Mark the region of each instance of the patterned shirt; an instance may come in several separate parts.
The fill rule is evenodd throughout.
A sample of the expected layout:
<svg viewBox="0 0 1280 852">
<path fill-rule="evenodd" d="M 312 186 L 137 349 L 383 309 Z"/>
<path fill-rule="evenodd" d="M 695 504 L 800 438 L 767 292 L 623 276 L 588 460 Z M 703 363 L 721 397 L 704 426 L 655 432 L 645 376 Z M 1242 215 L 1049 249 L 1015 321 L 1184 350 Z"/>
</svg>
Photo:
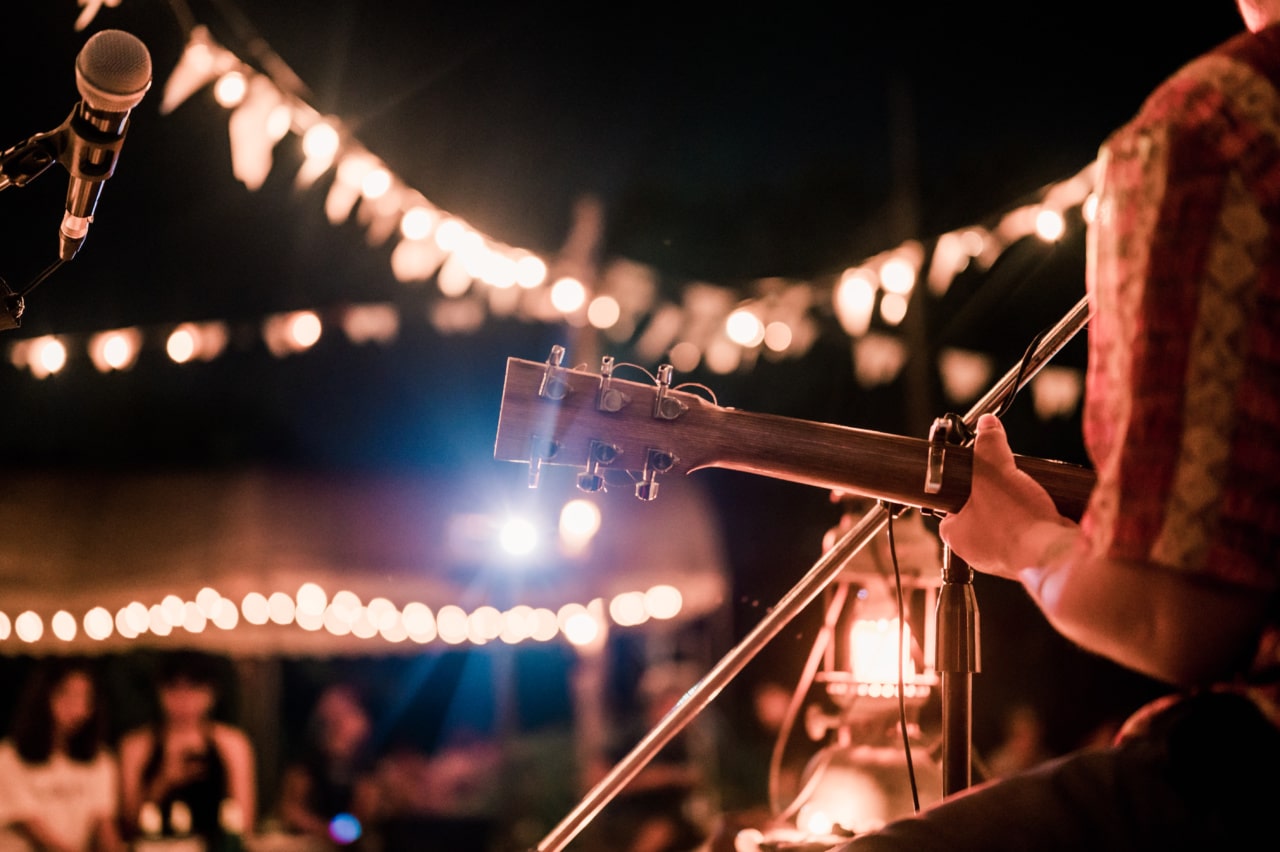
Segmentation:
<svg viewBox="0 0 1280 852">
<path fill-rule="evenodd" d="M 1097 215 L 1089 237 L 1087 277 L 1092 308 L 1084 438 L 1099 479 L 1082 523 L 1097 555 L 1150 563 L 1174 571 L 1270 593 L 1280 587 L 1280 92 L 1280 26 L 1255 34 L 1243 33 L 1182 68 L 1151 94 L 1134 119 L 1107 139 L 1100 153 Z"/>
</svg>

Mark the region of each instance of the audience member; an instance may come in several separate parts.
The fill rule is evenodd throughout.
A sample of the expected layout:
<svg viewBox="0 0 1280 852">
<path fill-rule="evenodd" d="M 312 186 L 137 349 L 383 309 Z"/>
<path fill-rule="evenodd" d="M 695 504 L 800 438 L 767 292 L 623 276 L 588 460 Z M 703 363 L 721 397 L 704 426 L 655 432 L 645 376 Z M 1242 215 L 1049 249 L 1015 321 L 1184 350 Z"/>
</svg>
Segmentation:
<svg viewBox="0 0 1280 852">
<path fill-rule="evenodd" d="M 120 740 L 121 810 L 128 837 L 157 833 L 167 836 L 193 835 L 203 837 L 212 845 L 223 837 L 222 823 L 235 821 L 238 832 L 251 833 L 256 817 L 255 753 L 246 733 L 234 726 L 214 719 L 213 713 L 218 697 L 218 670 L 214 658 L 193 652 L 178 652 L 164 659 L 157 680 L 160 715 L 154 723 L 129 732 Z M 139 823 L 144 810 L 159 811 L 160 823 L 157 827 Z"/>
<path fill-rule="evenodd" d="M 331 840 L 340 844 L 353 843 L 374 821 L 377 795 L 374 785 L 374 757 L 372 753 L 372 719 L 362 696 L 352 685 L 339 683 L 328 686 L 321 692 L 312 712 L 302 753 L 284 768 L 279 809 L 281 820 L 287 831 Z M 334 821 L 344 815 L 349 819 Z"/>
<path fill-rule="evenodd" d="M 116 761 L 105 742 L 106 721 L 91 665 L 87 661 L 68 658 L 50 658 L 40 661 L 25 685 L 8 738 L 0 742 L 0 850 L 49 850 L 55 852 L 111 852 L 120 846 L 116 823 L 117 808 Z"/>
</svg>

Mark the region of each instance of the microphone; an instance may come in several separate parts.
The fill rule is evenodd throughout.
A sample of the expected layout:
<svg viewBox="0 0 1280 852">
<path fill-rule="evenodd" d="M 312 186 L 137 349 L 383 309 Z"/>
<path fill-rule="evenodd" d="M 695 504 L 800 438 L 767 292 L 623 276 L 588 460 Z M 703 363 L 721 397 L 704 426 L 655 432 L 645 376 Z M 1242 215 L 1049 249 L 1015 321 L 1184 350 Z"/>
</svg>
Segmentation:
<svg viewBox="0 0 1280 852">
<path fill-rule="evenodd" d="M 130 110 L 140 102 L 151 84 L 151 57 L 145 45 L 135 36 L 120 30 L 103 30 L 89 38 L 77 57 L 75 66 L 76 82 L 81 98 L 62 128 L 63 145 L 58 158 L 70 175 L 66 199 L 66 209 L 60 228 L 60 259 L 65 262 L 73 258 L 84 241 L 104 183 L 113 173 L 127 128 Z"/>
</svg>

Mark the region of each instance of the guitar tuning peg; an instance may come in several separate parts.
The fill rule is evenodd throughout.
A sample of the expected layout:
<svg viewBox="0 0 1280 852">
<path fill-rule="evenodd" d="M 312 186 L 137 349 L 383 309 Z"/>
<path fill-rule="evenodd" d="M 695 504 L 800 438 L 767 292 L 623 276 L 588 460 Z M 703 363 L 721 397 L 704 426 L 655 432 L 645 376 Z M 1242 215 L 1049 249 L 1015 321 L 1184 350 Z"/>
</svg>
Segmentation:
<svg viewBox="0 0 1280 852">
<path fill-rule="evenodd" d="M 597 398 L 597 409 L 603 412 L 617 413 L 629 402 L 629 397 L 619 389 L 611 386 L 614 360 L 611 355 L 602 357 L 600 385 Z"/>
<path fill-rule="evenodd" d="M 669 363 L 659 366 L 657 377 L 657 388 L 653 408 L 653 418 L 664 420 L 673 420 L 679 417 L 687 408 L 686 404 L 675 398 L 667 396 L 673 377 L 673 368 Z"/>
<path fill-rule="evenodd" d="M 647 453 L 646 461 L 641 480 L 635 484 L 635 496 L 641 500 L 648 502 L 657 498 L 660 484 L 657 480 L 657 476 L 670 470 L 675 465 L 676 459 L 672 454 L 661 450 L 650 448 Z"/>
<path fill-rule="evenodd" d="M 611 465 L 618 457 L 620 453 L 617 446 L 594 440 L 591 443 L 585 470 L 577 476 L 577 487 L 581 490 L 589 493 L 602 492 L 606 490 L 606 481 L 604 476 L 600 471 L 600 465 Z"/>
<path fill-rule="evenodd" d="M 528 481 L 528 487 L 532 489 L 538 487 L 543 462 L 553 459 L 559 451 L 560 445 L 555 441 L 542 438 L 536 435 L 531 437 L 530 442 Z"/>
<path fill-rule="evenodd" d="M 565 351 L 563 346 L 556 344 L 552 348 L 548 358 L 539 389 L 539 397 L 555 400 L 563 400 L 568 393 L 569 386 L 559 375 Z"/>
</svg>

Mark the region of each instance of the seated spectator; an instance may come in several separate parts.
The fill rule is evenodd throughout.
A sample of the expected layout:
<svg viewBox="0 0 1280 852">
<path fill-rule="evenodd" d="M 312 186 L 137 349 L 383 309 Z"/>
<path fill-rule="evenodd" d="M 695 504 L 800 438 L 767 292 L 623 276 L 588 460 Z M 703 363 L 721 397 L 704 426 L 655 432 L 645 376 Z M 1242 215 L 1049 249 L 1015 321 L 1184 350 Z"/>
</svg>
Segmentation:
<svg viewBox="0 0 1280 852">
<path fill-rule="evenodd" d="M 340 845 L 355 843 L 373 821 L 377 795 L 373 782 L 372 721 L 363 698 L 352 685 L 335 683 L 322 691 L 312 711 L 303 752 L 285 767 L 279 808 L 281 820 L 288 831 L 330 840 Z"/>
<path fill-rule="evenodd" d="M 178 652 L 164 659 L 157 681 L 160 715 L 153 724 L 128 732 L 120 742 L 121 810 L 128 837 L 158 834 L 167 837 L 189 835 L 203 837 L 211 847 L 222 839 L 224 826 L 235 833 L 251 833 L 256 817 L 255 752 L 244 731 L 214 718 L 213 713 L 218 697 L 218 672 L 215 659 L 193 652 Z M 158 826 L 142 815 L 158 812 Z"/>
<path fill-rule="evenodd" d="M 112 852 L 120 846 L 116 823 L 117 806 L 115 757 L 105 745 L 105 715 L 89 662 L 65 657 L 42 660 L 25 685 L 8 738 L 0 742 L 0 850 L 52 850 L 56 852 Z"/>
</svg>

